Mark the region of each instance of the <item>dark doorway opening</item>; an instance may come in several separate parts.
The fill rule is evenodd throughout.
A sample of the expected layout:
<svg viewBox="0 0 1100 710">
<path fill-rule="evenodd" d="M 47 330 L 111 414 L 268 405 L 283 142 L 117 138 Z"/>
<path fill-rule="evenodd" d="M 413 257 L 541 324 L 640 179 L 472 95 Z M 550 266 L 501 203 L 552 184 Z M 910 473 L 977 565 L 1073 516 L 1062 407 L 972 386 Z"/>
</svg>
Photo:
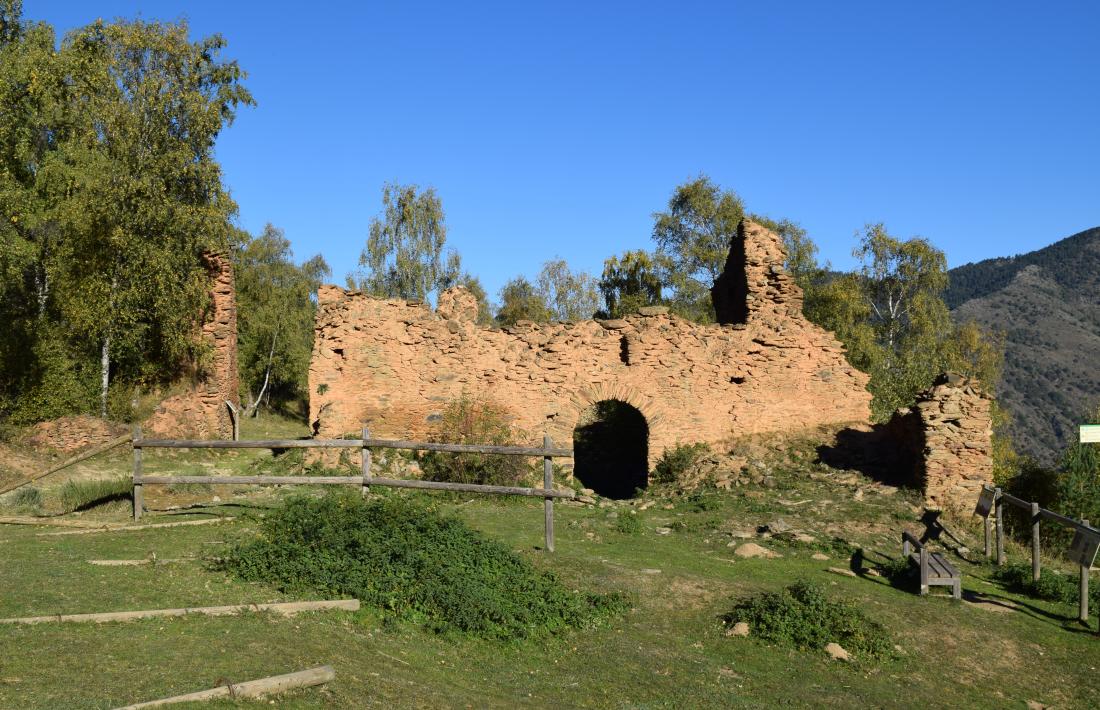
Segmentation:
<svg viewBox="0 0 1100 710">
<path fill-rule="evenodd" d="M 574 476 L 586 487 L 607 498 L 622 499 L 634 497 L 637 490 L 646 488 L 648 483 L 648 426 L 645 418 L 637 408 L 617 400 L 603 400 L 590 407 L 574 431 Z"/>
</svg>

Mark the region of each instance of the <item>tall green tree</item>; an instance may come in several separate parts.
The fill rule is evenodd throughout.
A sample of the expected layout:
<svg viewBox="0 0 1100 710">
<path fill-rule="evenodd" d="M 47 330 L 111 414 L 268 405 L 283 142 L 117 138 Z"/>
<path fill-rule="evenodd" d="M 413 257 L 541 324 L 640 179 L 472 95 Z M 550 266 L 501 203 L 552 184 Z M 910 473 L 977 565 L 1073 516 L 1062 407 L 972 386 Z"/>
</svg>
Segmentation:
<svg viewBox="0 0 1100 710">
<path fill-rule="evenodd" d="M 372 220 L 367 244 L 360 257 L 361 274 L 357 283 L 358 288 L 377 297 L 427 300 L 429 295 L 454 285 L 461 275 L 461 263 L 457 252 L 445 251 L 446 233 L 445 217 L 441 201 L 432 187 L 422 191 L 415 185 L 386 184 L 383 189 L 383 213 Z"/>
<path fill-rule="evenodd" d="M 522 320 L 537 322 L 545 322 L 551 319 L 552 312 L 541 292 L 523 276 L 518 276 L 505 284 L 499 293 L 500 304 L 495 317 L 497 323 L 504 326 L 513 325 Z"/>
<path fill-rule="evenodd" d="M 575 321 L 591 318 L 600 305 L 596 281 L 589 273 L 572 271 L 565 260 L 555 259 L 544 264 L 537 278 L 536 287 L 549 312 L 548 320 Z"/>
<path fill-rule="evenodd" d="M 714 321 L 714 315 L 709 291 L 723 271 L 730 245 L 744 216 L 744 208 L 741 198 L 732 191 L 722 189 L 706 176 L 702 176 L 678 186 L 669 200 L 667 212 L 654 213 L 653 238 L 657 246 L 656 254 L 663 271 L 665 284 L 675 290 L 670 305 L 684 316 L 699 321 Z"/>
<path fill-rule="evenodd" d="M 205 303 L 207 280 L 202 253 L 226 248 L 234 206 L 223 186 L 212 146 L 221 129 L 233 120 L 237 106 L 253 103 L 237 63 L 219 59 L 225 41 L 216 36 L 191 43 L 186 25 L 151 22 L 98 22 L 70 33 L 56 50 L 48 27 L 23 23 L 11 31 L 14 2 L 5 4 L 0 86 L 0 141 L 14 142 L 13 162 L 0 171 L 0 200 L 12 226 L 0 239 L 13 243 L 15 257 L 4 264 L 6 287 L 22 292 L 13 300 L 26 324 L 31 303 L 35 320 L 30 342 L 19 345 L 24 362 L 18 381 L 6 383 L 19 391 L 19 416 L 32 419 L 61 413 L 48 402 L 57 386 L 73 395 L 62 404 L 82 409 L 85 393 L 98 390 L 99 410 L 105 414 L 111 382 L 146 384 L 171 379 L 189 364 L 200 369 L 205 358 L 193 334 Z M 98 370 L 97 387 L 85 378 Z"/>
<path fill-rule="evenodd" d="M 635 312 L 641 307 L 661 304 L 663 284 L 656 260 L 652 255 L 644 250 L 625 251 L 620 257 L 612 256 L 604 262 L 603 272 L 599 281 L 599 289 L 604 301 L 604 309 L 601 315 L 610 318 L 617 318 L 629 313 Z"/>
<path fill-rule="evenodd" d="M 262 403 L 280 402 L 287 403 L 306 397 L 309 365 L 312 351 L 317 288 L 332 272 L 319 254 L 300 265 L 294 263 L 291 245 L 282 230 L 268 224 L 259 236 L 247 239 L 235 252 L 234 259 L 238 309 L 238 364 L 242 388 L 247 394 L 246 413 L 255 415 Z"/>
</svg>

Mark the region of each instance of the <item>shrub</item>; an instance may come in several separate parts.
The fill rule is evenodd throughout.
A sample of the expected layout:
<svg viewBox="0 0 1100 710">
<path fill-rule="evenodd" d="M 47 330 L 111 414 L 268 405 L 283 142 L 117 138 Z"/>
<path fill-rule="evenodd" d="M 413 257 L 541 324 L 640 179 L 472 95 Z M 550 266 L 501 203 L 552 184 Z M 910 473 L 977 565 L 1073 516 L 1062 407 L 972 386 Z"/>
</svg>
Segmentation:
<svg viewBox="0 0 1100 710">
<path fill-rule="evenodd" d="M 614 527 L 617 532 L 627 535 L 635 535 L 642 532 L 643 526 L 639 516 L 631 512 L 621 512 L 615 521 Z"/>
<path fill-rule="evenodd" d="M 565 589 L 550 572 L 540 571 L 504 546 L 472 530 L 456 517 L 445 517 L 425 506 L 393 495 L 367 502 L 357 495 L 344 493 L 319 498 L 293 497 L 267 515 L 261 525 L 261 536 L 233 544 L 221 565 L 243 580 L 268 583 L 286 592 L 352 596 L 395 617 L 425 624 L 435 631 L 460 631 L 484 638 L 507 639 L 593 626 L 605 617 L 626 610 L 622 596 L 585 594 Z"/>
<path fill-rule="evenodd" d="M 70 480 L 61 487 L 59 495 L 63 512 L 71 512 L 83 510 L 110 502 L 130 499 L 132 492 L 132 481 L 128 478 L 117 478 L 113 479 Z"/>
<path fill-rule="evenodd" d="M 489 401 L 474 399 L 464 395 L 446 405 L 433 431 L 433 439 L 442 443 L 498 445 L 514 445 L 517 438 L 506 409 Z M 495 485 L 517 485 L 526 479 L 531 470 L 523 458 L 516 456 L 427 452 L 420 463 L 426 479 L 438 481 Z"/>
<path fill-rule="evenodd" d="M 889 637 L 884 627 L 866 617 L 862 610 L 850 603 L 833 601 L 827 598 L 821 585 L 805 581 L 799 581 L 777 593 L 769 592 L 742 600 L 723 618 L 728 626 L 741 622 L 747 622 L 753 635 L 768 641 L 790 645 L 802 649 L 821 649 L 830 642 L 838 643 L 850 652 L 873 657 L 888 655 L 891 646 Z"/>
<path fill-rule="evenodd" d="M 694 444 L 678 444 L 673 448 L 665 450 L 655 467 L 653 479 L 657 483 L 674 483 L 690 469 L 700 457 L 710 452 L 710 447 L 704 443 L 696 443 Z"/>
<path fill-rule="evenodd" d="M 995 580 L 1011 591 L 1044 600 L 1076 605 L 1080 600 L 1079 578 L 1075 575 L 1056 574 L 1049 570 L 1041 575 L 1039 582 L 1033 581 L 1031 564 L 1015 563 L 995 568 L 992 575 Z M 1090 606 L 1100 604 L 1100 589 L 1095 585 L 1090 585 Z"/>
<path fill-rule="evenodd" d="M 26 486 L 16 491 L 12 498 L 13 505 L 19 507 L 35 509 L 40 508 L 43 503 L 43 496 L 41 490 L 33 486 Z"/>
</svg>

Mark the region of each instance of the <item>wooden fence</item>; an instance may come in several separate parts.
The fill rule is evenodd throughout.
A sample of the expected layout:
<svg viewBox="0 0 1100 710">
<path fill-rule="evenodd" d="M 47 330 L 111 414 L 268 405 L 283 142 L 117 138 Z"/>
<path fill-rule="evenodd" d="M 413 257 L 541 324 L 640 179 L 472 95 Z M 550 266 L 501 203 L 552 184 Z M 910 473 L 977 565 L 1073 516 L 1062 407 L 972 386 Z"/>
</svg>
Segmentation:
<svg viewBox="0 0 1100 710">
<path fill-rule="evenodd" d="M 544 434 L 542 447 L 448 444 L 371 438 L 367 428 L 362 429 L 362 439 L 226 440 L 189 440 L 143 439 L 140 425 L 136 426 L 133 435 L 133 520 L 140 520 L 143 506 L 143 485 L 175 484 L 258 485 L 359 485 L 364 495 L 374 486 L 537 497 L 544 498 L 545 539 L 547 552 L 554 552 L 553 502 L 555 498 L 575 499 L 574 491 L 560 491 L 553 489 L 552 458 L 571 458 L 573 453 L 571 449 L 555 448 L 548 434 Z M 149 448 L 228 449 L 260 448 L 265 449 L 313 448 L 328 449 L 359 449 L 361 453 L 361 476 L 224 476 L 216 475 L 146 476 L 143 472 L 142 451 Z M 532 488 L 375 477 L 371 472 L 371 448 L 376 448 L 539 457 L 543 458 L 543 488 Z"/>
<path fill-rule="evenodd" d="M 992 557 L 991 540 L 994 536 L 990 529 L 995 525 L 996 563 L 1002 566 L 1006 561 L 1004 546 L 1004 507 L 1006 503 L 1026 511 L 1030 515 L 1031 531 L 1032 576 L 1034 581 L 1039 581 L 1041 574 L 1040 543 L 1040 521 L 1044 519 L 1072 529 L 1075 535 L 1069 551 L 1071 559 L 1078 563 L 1080 591 L 1079 606 L 1079 620 L 1087 625 L 1089 613 L 1089 574 L 1100 540 L 1100 529 L 1092 527 L 1087 519 L 1079 521 L 1041 507 L 1038 503 L 1026 501 L 1003 491 L 998 487 L 984 485 L 975 513 L 984 517 L 984 551 L 987 558 Z M 992 511 L 994 520 L 989 519 Z"/>
</svg>

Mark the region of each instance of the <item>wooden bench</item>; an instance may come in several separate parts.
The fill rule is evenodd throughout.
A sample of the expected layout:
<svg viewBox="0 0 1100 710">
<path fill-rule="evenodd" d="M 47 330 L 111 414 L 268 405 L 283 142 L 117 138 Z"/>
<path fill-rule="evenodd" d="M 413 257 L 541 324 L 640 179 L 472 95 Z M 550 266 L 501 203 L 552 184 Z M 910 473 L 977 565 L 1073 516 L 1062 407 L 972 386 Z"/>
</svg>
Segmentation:
<svg viewBox="0 0 1100 710">
<path fill-rule="evenodd" d="M 959 572 L 940 552 L 930 552 L 925 545 L 909 532 L 905 531 L 902 535 L 902 550 L 904 555 L 920 569 L 920 595 L 927 595 L 931 586 L 952 586 L 952 595 L 955 600 L 961 599 L 961 577 Z M 916 552 L 912 551 L 915 546 Z"/>
</svg>

